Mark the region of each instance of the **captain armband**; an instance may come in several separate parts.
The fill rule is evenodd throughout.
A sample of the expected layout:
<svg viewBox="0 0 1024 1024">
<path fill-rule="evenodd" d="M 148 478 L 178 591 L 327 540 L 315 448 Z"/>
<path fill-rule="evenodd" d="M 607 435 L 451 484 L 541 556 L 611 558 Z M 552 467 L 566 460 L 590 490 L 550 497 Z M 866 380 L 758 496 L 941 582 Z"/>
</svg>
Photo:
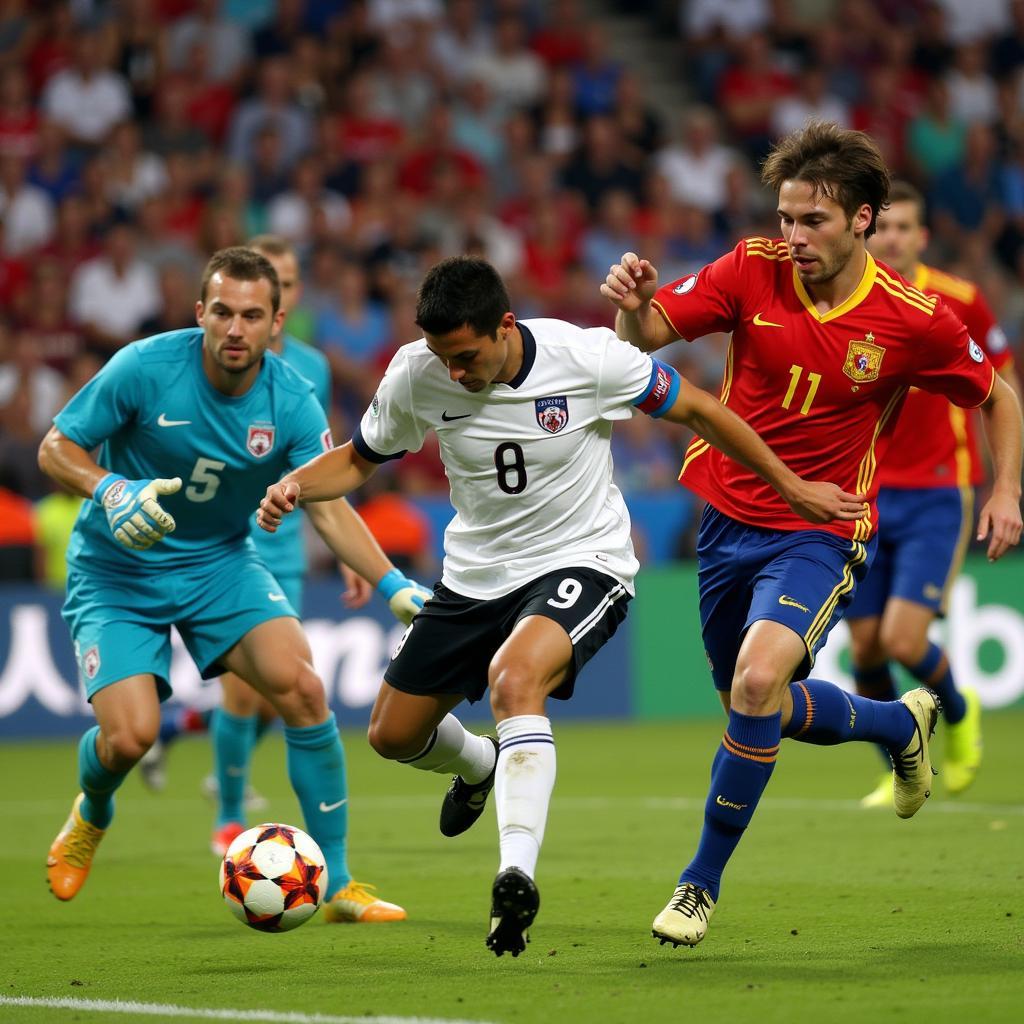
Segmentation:
<svg viewBox="0 0 1024 1024">
<path fill-rule="evenodd" d="M 674 404 L 680 388 L 680 375 L 675 368 L 656 359 L 652 359 L 652 370 L 650 379 L 644 391 L 632 404 L 641 411 L 655 418 L 665 415 Z"/>
</svg>

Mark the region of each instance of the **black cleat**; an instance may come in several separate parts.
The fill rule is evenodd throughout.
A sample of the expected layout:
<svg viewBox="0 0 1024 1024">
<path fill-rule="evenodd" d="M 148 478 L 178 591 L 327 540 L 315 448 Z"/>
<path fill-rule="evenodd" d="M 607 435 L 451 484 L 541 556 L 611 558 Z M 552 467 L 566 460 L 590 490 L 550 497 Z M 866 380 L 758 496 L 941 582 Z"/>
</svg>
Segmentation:
<svg viewBox="0 0 1024 1024">
<path fill-rule="evenodd" d="M 456 775 L 446 793 L 441 807 L 439 827 L 442 834 L 447 837 L 454 837 L 466 831 L 476 822 L 483 812 L 489 794 L 494 785 L 498 750 L 498 742 L 494 737 L 486 736 L 495 747 L 495 766 L 484 780 L 475 784 L 469 784 L 460 776 Z"/>
<path fill-rule="evenodd" d="M 525 950 L 528 940 L 528 930 L 538 911 L 540 902 L 539 893 L 533 881 L 520 868 L 510 867 L 498 873 L 492 889 L 491 928 L 485 944 L 499 957 L 509 951 L 514 958 Z"/>
</svg>

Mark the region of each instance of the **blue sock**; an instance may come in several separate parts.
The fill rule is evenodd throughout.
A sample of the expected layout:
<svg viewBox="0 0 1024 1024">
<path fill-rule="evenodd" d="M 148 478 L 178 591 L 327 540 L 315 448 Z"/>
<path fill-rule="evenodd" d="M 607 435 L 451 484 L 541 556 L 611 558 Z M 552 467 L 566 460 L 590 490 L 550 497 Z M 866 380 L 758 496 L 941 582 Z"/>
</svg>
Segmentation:
<svg viewBox="0 0 1024 1024">
<path fill-rule="evenodd" d="M 218 810 L 215 824 L 218 828 L 230 822 L 245 823 L 244 798 L 253 749 L 255 744 L 256 716 L 237 716 L 218 708 L 213 715 L 210 730 L 214 754 L 214 771 L 219 787 Z"/>
<path fill-rule="evenodd" d="M 859 668 L 854 666 L 852 674 L 856 685 L 857 691 L 860 696 L 879 701 L 896 701 L 900 695 L 888 662 L 884 662 L 880 665 L 869 668 Z M 891 769 L 891 761 L 888 749 L 882 745 L 875 745 L 887 770 Z"/>
<path fill-rule="evenodd" d="M 831 745 L 853 741 L 877 742 L 888 750 L 902 750 L 911 739 L 915 726 L 913 718 L 907 708 L 899 701 L 876 701 L 846 692 L 834 684 L 819 680 L 809 679 L 789 684 L 793 700 L 793 715 L 781 734 L 786 737 L 817 745 Z"/>
<path fill-rule="evenodd" d="M 99 726 L 94 726 L 82 736 L 79 746 L 79 784 L 85 796 L 80 808 L 82 817 L 97 828 L 105 829 L 110 825 L 114 811 L 114 793 L 128 774 L 110 771 L 101 763 L 96 747 L 96 742 L 99 732 Z"/>
<path fill-rule="evenodd" d="M 328 900 L 351 880 L 347 862 L 347 788 L 344 755 L 333 712 L 328 719 L 319 725 L 306 727 L 285 726 L 284 731 L 286 741 L 289 778 L 299 800 L 308 832 L 320 847 L 325 857 L 328 871 Z"/>
<path fill-rule="evenodd" d="M 727 730 L 713 761 L 711 783 L 705 807 L 704 825 L 696 855 L 680 876 L 679 883 L 690 882 L 705 888 L 714 900 L 718 899 L 722 873 L 749 822 L 774 768 L 780 741 L 781 714 L 766 716 L 747 716 L 731 710 Z"/>
<path fill-rule="evenodd" d="M 913 676 L 931 689 L 938 697 L 942 705 L 943 715 L 948 724 L 955 724 L 962 720 L 966 714 L 967 709 L 965 700 L 956 687 L 948 660 L 944 674 L 936 681 L 931 680 L 945 657 L 943 650 L 933 643 L 929 643 L 928 651 L 918 664 L 906 667 Z"/>
</svg>

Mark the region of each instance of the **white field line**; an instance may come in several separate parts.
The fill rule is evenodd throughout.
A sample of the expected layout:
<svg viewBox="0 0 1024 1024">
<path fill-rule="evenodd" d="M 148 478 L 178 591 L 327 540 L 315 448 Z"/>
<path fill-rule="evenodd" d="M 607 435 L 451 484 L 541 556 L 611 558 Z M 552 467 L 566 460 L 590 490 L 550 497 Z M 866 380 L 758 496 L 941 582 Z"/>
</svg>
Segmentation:
<svg viewBox="0 0 1024 1024">
<path fill-rule="evenodd" d="M 704 808 L 704 797 L 557 797 L 552 797 L 552 806 L 569 810 L 595 810 L 623 808 L 635 808 L 654 811 L 665 810 L 685 811 Z M 759 801 L 759 809 L 800 812 L 865 813 L 857 800 L 766 797 Z M 923 813 L 931 813 L 1024 817 L 1024 803 L 980 803 L 932 797 Z M 70 800 L 45 799 L 41 800 L 18 799 L 14 800 L 0 800 L 0 816 L 35 814 L 66 816 Z M 434 807 L 438 802 L 438 797 L 425 795 L 411 796 L 352 797 L 350 806 L 357 811 L 361 808 L 384 807 L 392 810 Z M 199 799 L 155 797 L 151 799 L 133 799 L 128 815 L 164 816 L 168 810 L 195 809 Z M 271 810 L 262 813 L 268 821 L 273 817 Z"/>
<path fill-rule="evenodd" d="M 315 1013 L 285 1012 L 253 1009 L 249 1010 L 191 1007 L 175 1005 L 115 1000 L 95 1000 L 66 997 L 54 998 L 16 997 L 0 995 L 0 1007 L 50 1008 L 113 1014 L 127 1014 L 177 1018 L 229 1021 L 258 1021 L 276 1024 L 488 1024 L 488 1022 L 433 1018 L 396 1016 L 341 1016 Z"/>
</svg>

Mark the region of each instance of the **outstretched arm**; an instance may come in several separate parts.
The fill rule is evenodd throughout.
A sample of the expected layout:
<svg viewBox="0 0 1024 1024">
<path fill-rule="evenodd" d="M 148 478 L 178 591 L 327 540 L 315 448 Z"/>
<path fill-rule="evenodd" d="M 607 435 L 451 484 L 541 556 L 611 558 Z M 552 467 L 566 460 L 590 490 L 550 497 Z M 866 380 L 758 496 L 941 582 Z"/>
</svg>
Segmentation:
<svg viewBox="0 0 1024 1024">
<path fill-rule="evenodd" d="M 759 475 L 779 493 L 795 513 L 812 523 L 820 524 L 834 520 L 859 520 L 866 515 L 865 496 L 848 493 L 832 483 L 806 481 L 791 471 L 748 424 L 709 393 L 692 385 L 680 377 L 678 394 L 674 403 L 663 415 L 665 419 L 685 424 L 727 455 Z"/>
<path fill-rule="evenodd" d="M 979 515 L 977 540 L 990 539 L 987 555 L 990 561 L 995 561 L 1020 541 L 1022 526 L 1021 509 L 1022 427 L 1021 408 L 1013 389 L 1002 377 L 996 375 L 991 396 L 982 406 L 988 443 L 992 454 L 994 477 L 992 493 Z"/>
<path fill-rule="evenodd" d="M 612 265 L 599 292 L 617 307 L 615 329 L 618 336 L 643 351 L 650 352 L 680 338 L 650 302 L 658 290 L 658 274 L 653 264 L 634 253 L 626 252 L 618 264 Z"/>
</svg>

